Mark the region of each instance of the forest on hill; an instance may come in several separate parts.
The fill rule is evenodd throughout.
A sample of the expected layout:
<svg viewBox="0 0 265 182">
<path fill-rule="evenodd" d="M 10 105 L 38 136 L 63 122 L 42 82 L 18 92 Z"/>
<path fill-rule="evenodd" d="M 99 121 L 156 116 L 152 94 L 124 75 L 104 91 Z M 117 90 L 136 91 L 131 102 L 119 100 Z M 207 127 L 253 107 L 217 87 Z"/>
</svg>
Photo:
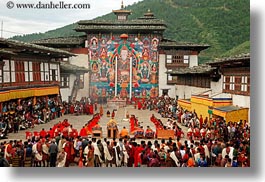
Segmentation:
<svg viewBox="0 0 265 182">
<path fill-rule="evenodd" d="M 126 7 L 133 12 L 129 19 L 135 19 L 142 16 L 149 9 L 154 13 L 156 17 L 165 21 L 168 27 L 164 34 L 165 38 L 174 40 L 180 42 L 189 42 L 201 44 L 208 44 L 212 47 L 204 51 L 202 51 L 199 58 L 201 63 L 207 61 L 212 60 L 219 57 L 230 56 L 237 54 L 250 52 L 250 0 L 145 0 Z M 73 30 L 77 24 L 75 23 L 60 28 L 43 33 L 38 33 L 19 36 L 14 36 L 13 39 L 29 42 L 35 40 L 56 37 L 76 36 L 84 34 Z M 101 19 L 112 20 L 116 18 L 113 13 L 109 13 L 96 19 Z M 80 21 L 85 18 L 80 17 Z"/>
</svg>

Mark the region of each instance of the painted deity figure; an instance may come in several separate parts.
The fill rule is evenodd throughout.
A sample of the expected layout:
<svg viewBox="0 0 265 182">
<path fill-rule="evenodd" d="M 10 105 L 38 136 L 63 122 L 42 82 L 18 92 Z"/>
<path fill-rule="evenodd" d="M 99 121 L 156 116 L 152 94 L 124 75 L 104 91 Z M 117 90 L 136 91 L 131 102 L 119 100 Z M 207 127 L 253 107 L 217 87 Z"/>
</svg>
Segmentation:
<svg viewBox="0 0 265 182">
<path fill-rule="evenodd" d="M 150 91 L 150 97 L 153 98 L 157 97 L 158 96 L 157 92 L 157 88 L 153 87 L 152 87 Z"/>
<path fill-rule="evenodd" d="M 128 70 L 129 68 L 129 59 L 128 57 L 129 53 L 127 49 L 126 48 L 122 48 L 120 55 L 120 64 L 121 62 L 120 67 L 120 69 L 123 70 Z"/>
<path fill-rule="evenodd" d="M 144 83 L 150 82 L 149 81 L 149 73 L 150 75 L 149 68 L 149 64 L 147 62 L 143 62 L 141 68 L 141 79 L 142 77 L 141 81 Z"/>
<path fill-rule="evenodd" d="M 104 46 L 101 50 L 100 57 L 103 61 L 104 60 L 107 58 L 107 52 L 105 47 Z"/>
<path fill-rule="evenodd" d="M 149 61 L 149 52 L 147 48 L 144 48 L 142 55 L 143 60 L 147 61 L 148 59 Z"/>
<path fill-rule="evenodd" d="M 90 47 L 93 51 L 94 50 L 98 48 L 98 39 L 95 37 L 94 36 L 91 40 L 91 44 Z"/>
<path fill-rule="evenodd" d="M 108 74 L 108 68 L 107 63 L 108 62 L 104 61 L 103 60 L 102 65 L 100 69 L 100 74 L 101 78 L 100 76 L 100 81 L 105 82 L 109 81 L 108 80 L 107 78 Z"/>
<path fill-rule="evenodd" d="M 157 82 L 156 75 L 157 77 L 157 69 L 156 64 L 154 64 L 152 65 L 151 74 L 151 83 L 154 84 Z"/>
<path fill-rule="evenodd" d="M 128 93 L 126 89 L 127 88 L 122 88 L 120 93 L 120 97 L 123 98 L 127 98 Z"/>
<path fill-rule="evenodd" d="M 93 62 L 91 66 L 92 70 L 91 79 L 94 83 L 95 82 L 99 80 L 99 72 L 98 74 L 99 70 L 98 65 L 96 62 Z"/>
<path fill-rule="evenodd" d="M 156 38 L 155 37 L 152 41 L 152 49 L 153 51 L 157 51 L 158 43 L 158 39 Z"/>
</svg>

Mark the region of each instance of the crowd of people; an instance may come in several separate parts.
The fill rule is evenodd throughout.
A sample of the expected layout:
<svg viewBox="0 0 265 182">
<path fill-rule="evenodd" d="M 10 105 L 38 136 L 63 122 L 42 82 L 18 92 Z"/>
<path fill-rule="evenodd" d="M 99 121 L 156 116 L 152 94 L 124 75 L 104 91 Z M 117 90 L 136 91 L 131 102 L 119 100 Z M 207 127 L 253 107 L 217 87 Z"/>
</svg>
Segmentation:
<svg viewBox="0 0 265 182">
<path fill-rule="evenodd" d="M 89 137 L 85 134 L 71 135 L 72 128 L 71 124 L 63 125 L 65 133 L 60 132 L 56 135 L 51 136 L 48 132 L 44 135 L 38 137 L 34 137 L 25 142 L 17 141 L 1 142 L 0 147 L 2 157 L 0 161 L 0 166 L 5 164 L 12 163 L 12 159 L 19 157 L 20 161 L 19 166 L 26 166 L 30 160 L 30 166 L 43 167 L 68 167 L 72 165 L 77 165 L 80 167 L 250 167 L 250 124 L 246 121 L 226 121 L 220 118 L 203 118 L 194 111 L 188 111 L 178 107 L 177 100 L 167 97 L 160 97 L 155 99 L 145 99 L 138 105 L 138 109 L 147 109 L 155 111 L 163 118 L 168 118 L 165 124 L 158 118 L 152 121 L 165 130 L 175 130 L 175 137 L 161 140 L 149 140 L 137 139 L 134 137 L 129 138 L 127 129 L 124 127 L 123 137 L 108 139 L 110 138 L 98 139 Z M 187 127 L 187 134 L 182 131 L 183 127 Z M 83 105 L 87 103 L 82 101 L 77 104 Z M 101 112 L 96 114 L 97 118 L 101 116 Z M 87 123 L 84 127 L 89 127 Z"/>
<path fill-rule="evenodd" d="M 52 96 L 47 99 L 46 97 L 38 97 L 34 102 L 34 98 L 21 99 L 7 102 L 3 103 L 2 110 L 2 114 L 0 114 L 0 132 L 3 136 L 7 137 L 8 133 L 12 133 L 12 132 L 16 133 L 20 130 L 25 130 L 29 128 L 33 128 L 37 125 L 44 124 L 62 116 L 66 114 L 74 114 L 78 115 L 85 114 L 90 115 L 94 114 L 97 110 L 97 104 L 90 101 L 89 98 L 83 98 L 79 101 L 72 103 L 65 102 L 60 102 L 57 96 Z"/>
<path fill-rule="evenodd" d="M 34 101 L 33 98 L 24 99 L 3 103 L 2 109 L 2 113 L 0 117 L 1 132 L 5 132 L 5 137 L 9 133 L 13 132 L 16 133 L 20 130 L 24 130 L 30 128 L 34 128 L 35 125 L 42 124 L 46 123 L 56 118 L 61 117 L 62 114 L 61 111 L 63 107 L 58 101 L 56 96 L 50 97 L 47 102 L 45 97 L 40 97 Z"/>
</svg>

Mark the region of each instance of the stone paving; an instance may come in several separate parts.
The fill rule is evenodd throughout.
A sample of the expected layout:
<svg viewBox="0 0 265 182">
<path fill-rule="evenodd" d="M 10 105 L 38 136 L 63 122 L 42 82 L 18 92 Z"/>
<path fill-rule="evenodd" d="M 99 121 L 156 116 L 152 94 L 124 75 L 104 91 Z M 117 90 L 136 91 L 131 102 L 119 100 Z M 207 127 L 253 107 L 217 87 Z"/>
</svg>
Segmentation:
<svg viewBox="0 0 265 182">
<path fill-rule="evenodd" d="M 121 107 L 122 108 L 105 106 L 103 107 L 104 111 L 104 114 L 99 123 L 101 125 L 103 132 L 103 138 L 108 136 L 107 135 L 107 129 L 106 125 L 110 118 L 106 117 L 106 113 L 108 109 L 111 113 L 113 109 L 117 109 L 117 111 L 115 111 L 115 118 L 118 124 L 118 126 L 120 130 L 125 126 L 128 130 L 130 129 L 130 125 L 129 121 L 127 121 L 129 122 L 122 120 L 126 118 L 126 112 L 128 111 L 129 115 L 133 114 L 137 117 L 139 122 L 142 127 L 143 125 L 144 130 L 149 126 L 154 130 L 156 129 L 155 128 L 154 124 L 150 121 L 150 117 L 153 113 L 158 119 L 159 117 L 164 124 L 165 124 L 167 120 L 166 118 L 161 118 L 159 114 L 158 113 L 154 111 L 144 110 L 139 110 L 130 105 L 131 106 Z M 54 124 L 67 118 L 68 120 L 73 126 L 75 128 L 79 131 L 83 127 L 86 122 L 92 118 L 92 115 L 78 115 L 80 116 L 72 115 L 65 115 L 61 117 L 53 120 L 45 124 L 36 125 L 33 129 L 23 130 L 21 130 L 17 133 L 9 133 L 8 135 L 8 139 L 2 139 L 1 142 L 11 140 L 21 140 L 19 139 L 25 140 L 26 137 L 25 132 L 28 131 L 41 131 L 42 128 L 46 129 L 44 130 L 49 130 Z M 187 130 L 187 128 L 180 125 L 179 126 L 181 127 L 185 134 L 186 134 Z"/>
</svg>

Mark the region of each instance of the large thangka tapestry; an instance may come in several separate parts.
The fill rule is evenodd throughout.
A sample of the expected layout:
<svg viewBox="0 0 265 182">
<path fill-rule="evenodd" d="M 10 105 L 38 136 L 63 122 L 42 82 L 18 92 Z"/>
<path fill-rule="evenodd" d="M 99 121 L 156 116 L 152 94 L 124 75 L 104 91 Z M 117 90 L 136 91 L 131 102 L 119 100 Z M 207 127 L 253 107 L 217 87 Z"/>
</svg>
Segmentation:
<svg viewBox="0 0 265 182">
<path fill-rule="evenodd" d="M 137 36 L 124 34 L 122 35 L 116 35 L 112 36 L 108 35 L 102 35 L 100 39 L 92 35 L 89 38 L 89 54 L 91 71 L 90 88 L 91 88 L 90 93 L 92 98 L 105 97 L 111 98 L 115 96 L 118 96 L 122 98 L 135 98 L 156 97 L 158 96 L 158 54 L 159 37 L 142 36 L 141 38 L 137 38 Z"/>
</svg>

